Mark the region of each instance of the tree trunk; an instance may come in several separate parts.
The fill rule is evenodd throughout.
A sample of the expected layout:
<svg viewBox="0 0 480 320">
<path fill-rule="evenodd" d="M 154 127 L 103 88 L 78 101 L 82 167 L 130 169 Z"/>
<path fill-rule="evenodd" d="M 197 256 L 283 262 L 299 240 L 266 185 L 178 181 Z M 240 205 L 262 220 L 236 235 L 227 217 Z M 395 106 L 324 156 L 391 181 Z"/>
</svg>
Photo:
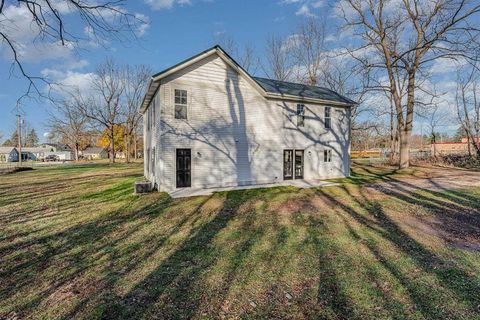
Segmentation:
<svg viewBox="0 0 480 320">
<path fill-rule="evenodd" d="M 136 160 L 138 159 L 137 146 L 137 138 L 136 134 L 133 135 L 134 143 L 134 159 Z"/>
<path fill-rule="evenodd" d="M 396 141 L 397 134 L 395 133 L 394 118 L 394 112 L 393 105 L 392 96 L 390 96 L 390 154 L 389 159 L 390 157 L 390 163 L 394 163 L 393 162 L 395 158 L 396 150 Z"/>
<path fill-rule="evenodd" d="M 126 131 L 124 135 L 124 141 L 125 149 L 124 154 L 125 152 L 125 162 L 128 163 L 129 163 L 130 159 L 129 140 L 129 136 Z"/>
<path fill-rule="evenodd" d="M 402 130 L 400 136 L 400 158 L 399 167 L 400 169 L 407 168 L 408 168 L 410 164 L 410 160 L 409 147 L 410 143 L 409 138 L 411 133 L 406 130 Z"/>
<path fill-rule="evenodd" d="M 76 143 L 74 145 L 75 161 L 78 161 L 79 159 L 79 145 L 80 144 Z"/>
<path fill-rule="evenodd" d="M 413 126 L 414 105 L 415 101 L 414 95 L 415 89 L 415 68 L 409 72 L 408 78 L 407 95 L 407 101 L 405 123 L 400 123 L 402 121 L 399 121 L 400 140 L 400 157 L 399 168 L 401 169 L 410 167 L 410 155 L 409 151 L 410 147 L 410 143 Z"/>
<path fill-rule="evenodd" d="M 111 163 L 115 163 L 115 153 L 114 136 L 114 129 L 113 125 L 111 126 L 110 127 L 110 161 Z"/>
</svg>

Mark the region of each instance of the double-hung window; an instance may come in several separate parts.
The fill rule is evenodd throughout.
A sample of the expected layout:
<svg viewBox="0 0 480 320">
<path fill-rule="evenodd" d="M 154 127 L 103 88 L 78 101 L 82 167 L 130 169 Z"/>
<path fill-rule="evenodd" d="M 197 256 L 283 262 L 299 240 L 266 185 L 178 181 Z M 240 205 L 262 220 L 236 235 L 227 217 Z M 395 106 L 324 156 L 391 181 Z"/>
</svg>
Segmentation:
<svg viewBox="0 0 480 320">
<path fill-rule="evenodd" d="M 332 150 L 330 149 L 326 150 L 324 150 L 324 162 L 331 162 L 332 160 Z"/>
<path fill-rule="evenodd" d="M 331 128 L 331 107 L 325 107 L 324 114 L 324 122 L 326 130 Z"/>
<path fill-rule="evenodd" d="M 175 89 L 174 95 L 175 109 L 175 119 L 187 119 L 188 107 L 188 100 L 187 91 L 185 90 Z"/>
<path fill-rule="evenodd" d="M 305 118 L 305 105 L 303 104 L 297 104 L 297 109 L 296 113 L 297 119 L 297 127 L 302 127 L 304 126 Z"/>
</svg>

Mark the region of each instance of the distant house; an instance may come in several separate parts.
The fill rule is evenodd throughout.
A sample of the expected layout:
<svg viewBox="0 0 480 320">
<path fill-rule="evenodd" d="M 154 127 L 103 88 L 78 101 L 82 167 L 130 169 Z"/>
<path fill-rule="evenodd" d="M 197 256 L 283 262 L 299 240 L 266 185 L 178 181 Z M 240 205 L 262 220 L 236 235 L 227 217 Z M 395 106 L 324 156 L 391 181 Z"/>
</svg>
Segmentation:
<svg viewBox="0 0 480 320">
<path fill-rule="evenodd" d="M 468 154 L 470 146 L 470 152 L 474 153 L 473 146 L 469 142 L 467 138 L 462 138 L 461 141 L 451 142 L 438 142 L 431 144 L 431 153 L 439 155 L 460 154 Z M 480 147 L 480 141 L 476 143 L 478 143 Z"/>
<path fill-rule="evenodd" d="M 50 148 L 53 152 L 57 152 L 66 151 L 72 152 L 72 150 L 67 144 L 53 143 L 45 143 L 41 145 L 41 147 L 48 148 Z"/>
<path fill-rule="evenodd" d="M 0 147 L 0 162 L 18 162 L 19 158 L 19 154 L 17 149 L 14 147 Z"/>
<path fill-rule="evenodd" d="M 22 160 L 26 161 L 28 160 L 37 161 L 41 161 L 50 153 L 56 152 L 55 151 L 55 149 L 50 147 L 22 147 Z"/>
<path fill-rule="evenodd" d="M 108 158 L 108 154 L 107 150 L 101 147 L 89 147 L 79 153 L 82 155 L 84 159 L 88 159 L 92 160 L 97 159 L 103 159 Z"/>
<path fill-rule="evenodd" d="M 61 160 L 73 160 L 73 154 L 71 150 L 68 146 L 64 145 L 49 144 L 45 144 L 38 147 L 22 147 L 22 160 L 25 161 L 31 160 L 32 161 L 43 161 L 47 155 L 56 155 Z"/>
</svg>

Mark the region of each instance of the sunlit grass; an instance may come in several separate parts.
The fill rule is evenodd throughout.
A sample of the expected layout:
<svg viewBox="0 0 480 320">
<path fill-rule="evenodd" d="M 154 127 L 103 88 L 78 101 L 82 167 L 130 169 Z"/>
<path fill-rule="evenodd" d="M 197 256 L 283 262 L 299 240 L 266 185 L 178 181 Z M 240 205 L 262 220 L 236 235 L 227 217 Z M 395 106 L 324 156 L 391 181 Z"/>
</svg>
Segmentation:
<svg viewBox="0 0 480 320">
<path fill-rule="evenodd" d="M 89 165 L 39 169 L 0 177 L 0 317 L 111 319 L 164 318 L 351 318 L 364 319 L 397 318 L 422 319 L 426 318 L 477 319 L 480 311 L 480 255 L 475 237 L 479 227 L 480 189 L 440 191 L 407 188 L 384 192 L 367 189 L 364 185 L 404 177 L 422 177 L 429 174 L 427 169 L 411 169 L 398 172 L 391 168 L 356 166 L 352 178 L 340 180 L 339 187 L 300 190 L 290 187 L 223 192 L 211 196 L 173 199 L 160 192 L 141 196 L 133 195 L 133 182 L 142 176 L 141 164 Z"/>
</svg>

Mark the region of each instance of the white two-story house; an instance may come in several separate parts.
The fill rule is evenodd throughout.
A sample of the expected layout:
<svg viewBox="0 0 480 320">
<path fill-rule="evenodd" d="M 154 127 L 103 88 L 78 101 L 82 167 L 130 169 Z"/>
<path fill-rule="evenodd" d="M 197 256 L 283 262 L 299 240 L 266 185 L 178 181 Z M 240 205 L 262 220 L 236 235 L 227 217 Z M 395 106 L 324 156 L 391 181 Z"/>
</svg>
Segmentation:
<svg viewBox="0 0 480 320">
<path fill-rule="evenodd" d="M 310 181 L 321 179 L 348 176 L 350 172 L 350 108 L 356 103 L 326 88 L 254 77 L 241 68 L 221 47 L 216 46 L 152 76 L 140 109 L 144 116 L 144 165 L 145 177 L 155 185 L 158 190 L 170 192 L 178 188 L 203 188 L 275 183 L 290 179 L 302 179 Z"/>
</svg>

